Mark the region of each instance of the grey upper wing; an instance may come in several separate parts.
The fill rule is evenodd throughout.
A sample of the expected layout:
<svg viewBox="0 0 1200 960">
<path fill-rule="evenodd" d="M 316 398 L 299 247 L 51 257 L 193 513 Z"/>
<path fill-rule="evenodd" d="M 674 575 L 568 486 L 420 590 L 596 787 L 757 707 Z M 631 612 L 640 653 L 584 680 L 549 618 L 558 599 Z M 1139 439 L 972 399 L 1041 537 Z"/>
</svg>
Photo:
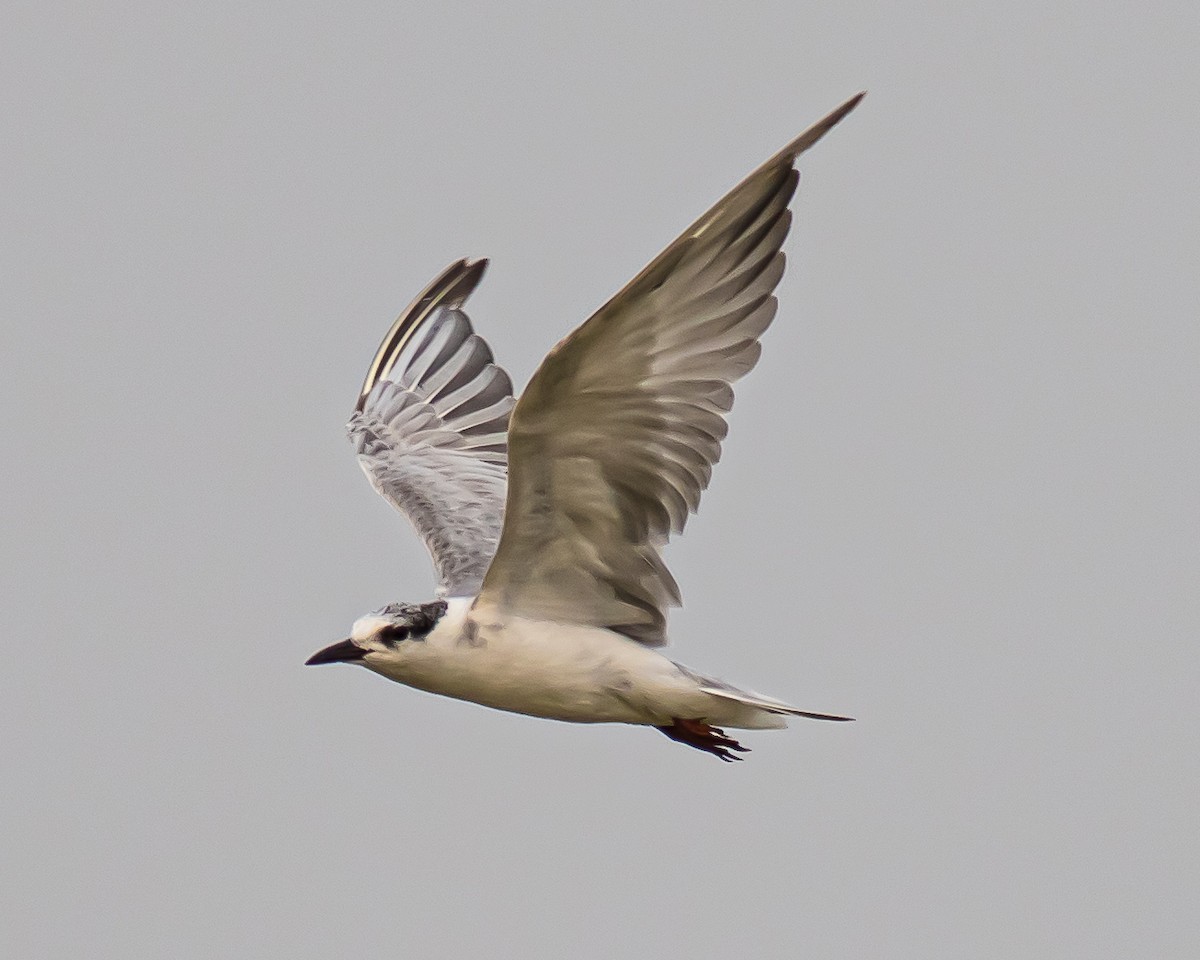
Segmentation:
<svg viewBox="0 0 1200 960">
<path fill-rule="evenodd" d="M 754 367 L 760 352 L 759 338 L 776 314 L 774 291 L 785 269 L 781 246 L 790 226 L 789 204 L 798 182 L 792 163 L 856 105 L 861 93 L 800 136 L 735 188 L 669 246 L 627 286 L 549 354 L 516 405 L 509 429 L 511 476 L 502 537 L 479 599 L 533 617 L 607 627 L 651 646 L 664 643 L 666 607 L 679 603 L 678 589 L 659 550 L 696 509 L 719 453 L 733 399 L 731 384 Z"/>
<path fill-rule="evenodd" d="M 394 323 L 374 357 L 347 429 L 360 463 L 375 489 L 408 517 L 430 551 L 439 579 L 438 596 L 468 596 L 476 594 L 497 546 L 504 508 L 507 457 L 506 430 L 514 402 L 510 377 L 495 363 L 487 343 L 474 332 L 461 306 L 480 281 L 487 262 L 461 260 L 447 267 Z"/>
</svg>

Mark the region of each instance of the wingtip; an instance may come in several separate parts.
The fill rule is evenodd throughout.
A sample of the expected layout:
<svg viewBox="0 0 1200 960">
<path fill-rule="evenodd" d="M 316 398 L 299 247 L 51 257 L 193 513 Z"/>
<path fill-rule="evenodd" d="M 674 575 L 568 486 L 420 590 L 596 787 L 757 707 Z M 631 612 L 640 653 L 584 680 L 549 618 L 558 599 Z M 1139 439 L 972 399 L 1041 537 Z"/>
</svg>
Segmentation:
<svg viewBox="0 0 1200 960">
<path fill-rule="evenodd" d="M 473 292 L 483 278 L 490 261 L 486 258 L 471 260 L 464 258 L 451 265 L 458 268 L 458 274 L 451 287 L 446 293 L 445 300 L 448 305 L 455 307 L 460 307 Z M 443 275 L 449 273 L 452 268 L 447 268 Z"/>
<path fill-rule="evenodd" d="M 856 107 L 866 95 L 867 91 L 863 90 L 857 93 L 807 129 L 778 153 L 766 166 L 781 162 L 791 164 L 796 158 L 818 142 Z"/>
<path fill-rule="evenodd" d="M 455 308 L 461 307 L 480 283 L 489 263 L 487 258 L 470 259 L 460 258 L 446 266 L 409 307 L 406 313 L 410 313 L 420 305 L 435 301 L 439 304 Z"/>
<path fill-rule="evenodd" d="M 489 263 L 487 258 L 472 260 L 461 258 L 446 266 L 409 305 L 394 323 L 381 343 L 369 368 L 355 406 L 355 412 L 362 412 L 366 399 L 377 380 L 386 377 L 391 365 L 408 340 L 439 305 L 459 309 L 480 283 Z"/>
<path fill-rule="evenodd" d="M 832 111 L 822 122 L 828 122 L 832 125 L 838 122 L 854 109 L 855 109 L 867 94 L 868 90 L 861 90 Z"/>
</svg>

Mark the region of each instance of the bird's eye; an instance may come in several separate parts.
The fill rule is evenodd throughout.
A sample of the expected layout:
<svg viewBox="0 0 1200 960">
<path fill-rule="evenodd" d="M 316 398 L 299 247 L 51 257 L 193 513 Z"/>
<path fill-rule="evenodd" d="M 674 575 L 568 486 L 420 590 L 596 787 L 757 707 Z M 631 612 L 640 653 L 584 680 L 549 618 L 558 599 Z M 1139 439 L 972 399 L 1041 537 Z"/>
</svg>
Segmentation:
<svg viewBox="0 0 1200 960">
<path fill-rule="evenodd" d="M 399 642 L 407 639 L 409 631 L 406 627 L 400 626 L 388 626 L 381 629 L 378 633 L 378 638 L 384 643 L 389 646 L 394 646 Z"/>
</svg>

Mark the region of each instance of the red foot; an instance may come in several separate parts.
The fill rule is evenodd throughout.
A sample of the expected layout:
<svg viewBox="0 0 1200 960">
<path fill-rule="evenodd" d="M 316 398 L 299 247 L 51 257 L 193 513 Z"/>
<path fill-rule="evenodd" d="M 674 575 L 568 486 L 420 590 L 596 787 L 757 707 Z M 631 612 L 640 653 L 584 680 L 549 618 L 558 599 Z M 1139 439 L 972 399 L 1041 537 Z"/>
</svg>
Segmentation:
<svg viewBox="0 0 1200 960">
<path fill-rule="evenodd" d="M 672 725 L 657 728 L 671 739 L 715 755 L 727 762 L 744 760 L 729 751 L 749 752 L 749 748 L 743 746 L 735 740 L 727 736 L 723 730 L 712 726 L 699 719 L 685 719 L 675 718 Z"/>
</svg>

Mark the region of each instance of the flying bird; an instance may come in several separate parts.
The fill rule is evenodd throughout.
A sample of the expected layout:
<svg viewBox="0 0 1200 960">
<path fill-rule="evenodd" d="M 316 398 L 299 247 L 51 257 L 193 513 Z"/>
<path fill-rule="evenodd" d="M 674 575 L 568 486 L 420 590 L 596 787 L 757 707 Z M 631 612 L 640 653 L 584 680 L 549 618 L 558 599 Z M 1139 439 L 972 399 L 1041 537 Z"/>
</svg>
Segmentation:
<svg viewBox="0 0 1200 960">
<path fill-rule="evenodd" d="M 462 309 L 487 268 L 487 260 L 457 260 L 436 277 L 389 329 L 368 370 L 347 429 L 361 465 L 377 492 L 408 517 L 430 551 L 439 579 L 435 600 L 421 603 L 391 603 L 355 622 L 350 637 L 312 655 L 307 664 L 352 663 L 411 687 L 516 713 L 579 723 L 616 722 L 654 727 L 675 740 L 729 761 L 748 750 L 724 730 L 783 728 L 788 715 L 833 721 L 851 718 L 811 712 L 693 671 L 663 655 L 667 609 L 680 604 L 680 593 L 660 554 L 670 535 L 681 532 L 710 480 L 733 401 L 732 384 L 751 370 L 760 355 L 759 339 L 774 317 L 798 173 L 793 163 L 859 103 L 860 93 L 796 138 L 721 199 L 588 320 L 550 351 L 517 401 L 510 380 Z"/>
</svg>

